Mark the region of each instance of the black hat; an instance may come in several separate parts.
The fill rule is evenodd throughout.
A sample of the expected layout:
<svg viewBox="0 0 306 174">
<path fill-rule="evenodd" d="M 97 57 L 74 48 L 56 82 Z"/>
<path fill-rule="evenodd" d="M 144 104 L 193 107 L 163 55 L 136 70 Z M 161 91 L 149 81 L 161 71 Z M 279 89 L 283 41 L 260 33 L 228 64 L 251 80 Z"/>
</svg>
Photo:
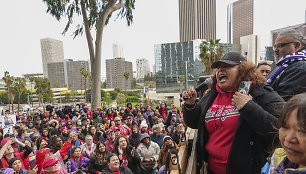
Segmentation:
<svg viewBox="0 0 306 174">
<path fill-rule="evenodd" d="M 239 53 L 237 52 L 229 52 L 225 54 L 221 59 L 221 60 L 214 62 L 211 66 L 211 68 L 217 68 L 220 64 L 221 62 L 232 65 L 236 65 L 240 64 L 244 61 L 247 61 L 246 58 Z"/>
<path fill-rule="evenodd" d="M 21 160 L 21 159 L 16 157 L 14 159 L 13 157 L 10 161 L 9 159 L 8 166 L 10 168 L 12 168 L 13 163 L 18 160 L 22 161 Z"/>
</svg>

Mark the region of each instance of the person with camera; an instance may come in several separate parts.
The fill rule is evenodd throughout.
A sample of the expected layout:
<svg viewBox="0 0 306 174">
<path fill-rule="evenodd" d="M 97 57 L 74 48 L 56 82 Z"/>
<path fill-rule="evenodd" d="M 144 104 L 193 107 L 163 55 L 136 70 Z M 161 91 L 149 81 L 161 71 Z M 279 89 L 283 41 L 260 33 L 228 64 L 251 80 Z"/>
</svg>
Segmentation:
<svg viewBox="0 0 306 174">
<path fill-rule="evenodd" d="M 151 140 L 149 134 L 145 133 L 143 135 L 142 133 L 140 140 L 141 142 L 137 148 L 136 151 L 139 155 L 141 160 L 140 164 L 141 170 L 141 174 L 155 174 L 157 171 L 157 161 L 159 156 L 160 150 L 160 148 L 158 144 L 152 141 Z"/>
<path fill-rule="evenodd" d="M 215 72 L 212 76 L 213 83 L 210 91 L 206 92 L 204 96 L 198 102 L 196 101 L 197 93 L 192 87 L 182 93 L 182 95 L 185 100 L 183 111 L 184 123 L 191 128 L 198 129 L 197 144 L 197 157 L 200 165 L 206 162 L 208 166 L 208 173 L 221 174 L 251 174 L 260 173 L 260 169 L 265 163 L 268 153 L 271 148 L 277 120 L 284 101 L 271 87 L 265 85 L 265 78 L 256 72 L 256 66 L 248 61 L 240 53 L 230 52 L 224 55 L 221 60 L 217 61 L 212 64 L 212 68 Z M 249 91 L 249 95 L 238 92 L 240 84 L 249 84 L 245 81 L 251 81 L 250 90 L 245 88 L 242 90 Z"/>
<path fill-rule="evenodd" d="M 21 169 L 25 169 L 24 162 L 24 161 L 30 154 L 33 150 L 32 148 L 19 141 L 19 140 L 14 137 L 10 137 L 12 138 L 6 138 L 2 139 L 0 149 L 0 168 L 8 168 L 9 161 L 13 158 L 19 158 L 21 162 Z M 14 142 L 15 143 L 24 148 L 26 150 L 23 152 L 19 152 L 21 153 L 16 152 L 13 146 Z"/>
<path fill-rule="evenodd" d="M 68 173 L 76 173 L 80 170 L 87 170 L 88 162 L 89 164 L 90 159 L 82 156 L 81 152 L 81 148 L 78 146 L 76 146 L 72 148 L 71 153 L 71 158 L 69 159 L 68 160 L 66 164 L 67 166 Z"/>
</svg>

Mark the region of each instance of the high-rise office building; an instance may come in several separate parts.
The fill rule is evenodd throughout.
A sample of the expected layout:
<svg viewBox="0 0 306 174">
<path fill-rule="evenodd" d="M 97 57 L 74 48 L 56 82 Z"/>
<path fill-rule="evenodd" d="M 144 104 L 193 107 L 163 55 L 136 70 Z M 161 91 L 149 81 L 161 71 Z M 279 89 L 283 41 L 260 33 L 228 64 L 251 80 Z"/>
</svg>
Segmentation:
<svg viewBox="0 0 306 174">
<path fill-rule="evenodd" d="M 179 78 L 182 74 L 185 78 L 185 83 L 184 81 L 185 89 L 196 84 L 199 76 L 204 75 L 205 69 L 201 62 L 201 60 L 199 59 L 201 39 L 192 41 L 172 43 L 158 44 L 154 45 L 155 52 L 156 74 L 156 91 L 160 93 L 165 93 L 180 92 L 180 83 Z"/>
<path fill-rule="evenodd" d="M 210 40 L 211 39 L 215 40 L 216 38 L 216 1 L 214 0 L 179 0 L 179 22 L 180 38 L 180 42 L 191 41 L 191 40 L 200 39 Z"/>
<path fill-rule="evenodd" d="M 253 34 L 254 30 L 253 26 L 254 24 L 254 0 L 239 0 L 235 2 L 234 2 L 232 6 L 232 21 L 233 27 L 232 25 L 233 31 L 233 43 L 236 44 L 240 44 L 240 39 L 243 35 L 244 36 Z"/>
<path fill-rule="evenodd" d="M 149 62 L 148 60 L 143 58 L 144 59 L 137 59 L 136 62 L 136 70 L 137 68 L 136 75 L 136 79 L 144 78 L 145 75 L 150 74 L 150 69 Z"/>
<path fill-rule="evenodd" d="M 60 62 L 64 59 L 64 55 L 63 42 L 55 39 L 49 38 L 45 38 L 40 40 L 41 46 L 42 59 L 43 67 L 43 75 L 48 78 L 48 71 L 47 64 L 49 63 L 56 62 Z"/>
<path fill-rule="evenodd" d="M 48 70 L 49 78 L 48 78 L 51 84 L 51 87 L 67 87 L 70 89 L 77 89 L 75 90 L 85 89 L 85 84 L 86 86 L 87 90 L 90 85 L 89 79 L 81 75 L 80 70 L 82 68 L 89 72 L 89 62 L 80 60 L 81 61 L 74 61 L 71 59 L 64 59 L 60 62 L 58 62 L 48 63 Z"/>
<path fill-rule="evenodd" d="M 245 36 L 242 36 L 240 39 L 241 50 L 241 54 L 245 56 L 247 59 L 249 61 L 255 64 L 256 65 L 259 63 L 260 59 L 260 39 L 258 35 L 249 35 Z"/>
<path fill-rule="evenodd" d="M 123 48 L 118 44 L 113 44 L 113 58 L 118 58 L 123 57 Z"/>
<path fill-rule="evenodd" d="M 107 84 L 107 88 L 119 88 L 122 90 L 131 89 L 132 87 L 133 75 L 132 62 L 127 61 L 126 62 L 124 58 L 116 58 L 112 59 L 106 59 L 106 68 Z M 124 73 L 127 72 L 129 73 L 129 77 L 127 81 L 126 78 L 125 80 Z"/>
</svg>

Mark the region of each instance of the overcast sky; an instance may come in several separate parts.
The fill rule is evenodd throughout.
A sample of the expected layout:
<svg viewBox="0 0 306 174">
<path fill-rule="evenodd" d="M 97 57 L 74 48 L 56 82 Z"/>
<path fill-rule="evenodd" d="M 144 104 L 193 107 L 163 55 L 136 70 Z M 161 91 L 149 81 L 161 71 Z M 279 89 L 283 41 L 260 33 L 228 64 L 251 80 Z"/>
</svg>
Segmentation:
<svg viewBox="0 0 306 174">
<path fill-rule="evenodd" d="M 2 78 L 4 71 L 9 71 L 12 76 L 20 76 L 26 73 L 42 73 L 42 62 L 40 44 L 40 39 L 49 37 L 63 41 L 64 47 L 64 55 L 66 59 L 83 60 L 89 59 L 89 55 L 85 35 L 73 39 L 71 35 L 74 30 L 69 30 L 65 36 L 61 35 L 65 25 L 66 20 L 59 22 L 49 14 L 46 13 L 46 5 L 40 0 L 10 0 L 1 2 L 0 11 L 1 26 L 0 31 L 0 77 Z M 109 25 L 105 29 L 103 35 L 102 58 L 102 75 L 105 75 L 105 60 L 113 57 L 112 44 L 116 43 L 122 46 L 124 51 L 123 55 L 128 61 L 132 61 L 135 68 L 135 60 L 141 58 L 146 58 L 150 61 L 151 71 L 154 61 L 154 44 L 179 42 L 178 0 L 136 0 L 134 15 L 134 23 L 128 28 L 124 19 L 111 20 Z M 254 17 L 254 34 L 259 34 L 261 39 L 261 47 L 271 45 L 270 31 L 279 28 L 302 23 L 305 21 L 306 0 L 255 0 Z M 226 6 L 231 0 L 217 0 L 217 38 L 220 38 L 222 42 L 226 42 Z"/>
</svg>

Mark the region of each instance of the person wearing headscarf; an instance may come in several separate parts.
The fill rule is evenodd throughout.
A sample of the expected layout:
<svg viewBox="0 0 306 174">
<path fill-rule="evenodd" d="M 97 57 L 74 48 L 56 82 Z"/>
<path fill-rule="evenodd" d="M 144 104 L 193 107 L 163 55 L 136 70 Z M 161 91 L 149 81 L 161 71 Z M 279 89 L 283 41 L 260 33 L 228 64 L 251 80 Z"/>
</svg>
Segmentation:
<svg viewBox="0 0 306 174">
<path fill-rule="evenodd" d="M 129 142 L 131 146 L 136 148 L 139 144 L 140 143 L 140 139 L 141 135 L 140 133 L 137 125 L 133 125 L 132 128 L 132 133 L 129 137 Z"/>
</svg>

